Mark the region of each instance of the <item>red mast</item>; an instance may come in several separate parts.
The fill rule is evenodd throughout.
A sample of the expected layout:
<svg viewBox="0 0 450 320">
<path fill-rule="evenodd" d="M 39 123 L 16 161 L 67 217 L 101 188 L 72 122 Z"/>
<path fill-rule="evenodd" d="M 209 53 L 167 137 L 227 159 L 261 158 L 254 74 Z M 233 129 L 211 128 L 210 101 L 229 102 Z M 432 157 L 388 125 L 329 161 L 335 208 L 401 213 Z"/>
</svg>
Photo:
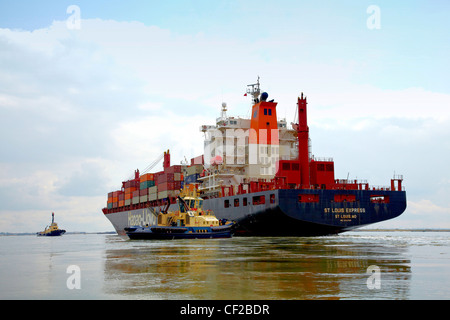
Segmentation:
<svg viewBox="0 0 450 320">
<path fill-rule="evenodd" d="M 297 130 L 298 136 L 298 157 L 300 168 L 300 181 L 301 185 L 306 186 L 310 186 L 309 157 L 309 129 L 307 123 L 307 103 L 306 98 L 307 97 L 303 98 L 303 93 L 301 93 L 301 97 L 298 98 L 298 114 L 299 122 Z"/>
<path fill-rule="evenodd" d="M 165 171 L 165 169 L 170 167 L 170 154 L 168 149 L 166 153 L 165 151 L 164 154 L 163 167 Z"/>
</svg>

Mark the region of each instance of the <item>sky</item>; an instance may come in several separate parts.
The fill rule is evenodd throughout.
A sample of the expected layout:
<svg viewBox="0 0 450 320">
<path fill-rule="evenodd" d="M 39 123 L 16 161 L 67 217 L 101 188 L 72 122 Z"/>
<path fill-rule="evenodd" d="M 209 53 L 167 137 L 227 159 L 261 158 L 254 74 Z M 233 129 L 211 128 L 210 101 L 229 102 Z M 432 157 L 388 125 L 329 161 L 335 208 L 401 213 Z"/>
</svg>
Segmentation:
<svg viewBox="0 0 450 320">
<path fill-rule="evenodd" d="M 135 169 L 143 170 L 168 148 L 174 165 L 203 153 L 203 137 L 198 127 L 203 124 L 213 124 L 219 115 L 222 101 L 228 104 L 228 115 L 248 117 L 252 101 L 244 95 L 247 84 L 254 83 L 259 75 L 262 89 L 278 102 L 277 116 L 294 122 L 296 99 L 302 92 L 308 97 L 308 117 L 313 154 L 317 157 L 334 157 L 336 178 L 365 179 L 372 185 L 389 185 L 394 173 L 403 175 L 408 200 L 407 209 L 400 217 L 370 226 L 376 228 L 450 228 L 450 48 L 450 4 L 447 0 L 415 1 L 234 1 L 100 1 L 6 1 L 0 1 L 0 232 L 38 232 L 50 223 L 52 211 L 61 228 L 71 231 L 97 232 L 115 230 L 100 210 L 106 206 L 108 192 L 119 189 L 122 182 L 132 176 Z M 154 170 L 162 170 L 161 162 Z"/>
</svg>

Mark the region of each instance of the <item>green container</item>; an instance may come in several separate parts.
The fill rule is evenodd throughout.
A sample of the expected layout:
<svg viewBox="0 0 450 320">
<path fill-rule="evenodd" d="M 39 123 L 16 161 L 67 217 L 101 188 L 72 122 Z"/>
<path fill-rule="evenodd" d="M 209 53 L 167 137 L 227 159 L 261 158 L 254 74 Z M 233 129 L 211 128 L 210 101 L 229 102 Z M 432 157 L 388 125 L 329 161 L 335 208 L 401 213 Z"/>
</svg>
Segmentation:
<svg viewBox="0 0 450 320">
<path fill-rule="evenodd" d="M 145 181 L 140 183 L 140 190 L 146 189 L 151 187 L 155 186 L 155 182 L 151 180 L 147 181 Z"/>
</svg>

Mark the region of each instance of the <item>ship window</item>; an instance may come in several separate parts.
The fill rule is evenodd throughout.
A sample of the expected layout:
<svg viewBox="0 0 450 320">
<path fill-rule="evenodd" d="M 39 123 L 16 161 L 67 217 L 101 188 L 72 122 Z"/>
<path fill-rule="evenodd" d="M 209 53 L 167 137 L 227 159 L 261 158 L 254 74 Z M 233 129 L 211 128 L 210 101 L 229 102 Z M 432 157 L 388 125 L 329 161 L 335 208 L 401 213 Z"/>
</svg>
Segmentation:
<svg viewBox="0 0 450 320">
<path fill-rule="evenodd" d="M 355 202 L 356 200 L 356 195 L 350 194 L 336 194 L 334 197 L 334 202 Z"/>
<path fill-rule="evenodd" d="M 224 200 L 224 207 L 227 208 L 229 207 L 229 200 Z"/>
<path fill-rule="evenodd" d="M 373 203 L 389 203 L 389 196 L 377 195 L 371 195 L 370 198 L 370 202 Z"/>
<path fill-rule="evenodd" d="M 268 113 L 270 117 L 272 114 L 271 109 L 268 109 Z"/>
<path fill-rule="evenodd" d="M 326 164 L 326 171 L 334 171 L 334 167 L 332 163 L 328 164 Z"/>
<path fill-rule="evenodd" d="M 275 203 L 275 194 L 270 194 L 270 203 L 273 204 Z"/>
<path fill-rule="evenodd" d="M 290 163 L 286 163 L 286 162 L 282 164 L 282 170 L 290 170 Z"/>
<path fill-rule="evenodd" d="M 243 198 L 243 206 L 247 206 L 247 198 Z"/>
<path fill-rule="evenodd" d="M 264 109 L 264 115 L 267 115 L 267 109 Z"/>
<path fill-rule="evenodd" d="M 299 164 L 297 163 L 292 163 L 292 170 L 295 171 L 299 171 Z"/>
<path fill-rule="evenodd" d="M 265 202 L 265 196 L 261 195 L 263 196 L 255 196 L 251 199 L 253 200 L 252 204 L 255 205 L 264 204 Z"/>
<path fill-rule="evenodd" d="M 237 198 L 235 199 L 234 200 L 234 207 L 239 207 L 239 199 Z"/>
<path fill-rule="evenodd" d="M 319 198 L 320 199 L 318 194 L 299 194 L 298 197 L 298 202 L 306 203 L 304 202 L 310 203 L 312 202 L 317 203 L 319 202 Z"/>
</svg>

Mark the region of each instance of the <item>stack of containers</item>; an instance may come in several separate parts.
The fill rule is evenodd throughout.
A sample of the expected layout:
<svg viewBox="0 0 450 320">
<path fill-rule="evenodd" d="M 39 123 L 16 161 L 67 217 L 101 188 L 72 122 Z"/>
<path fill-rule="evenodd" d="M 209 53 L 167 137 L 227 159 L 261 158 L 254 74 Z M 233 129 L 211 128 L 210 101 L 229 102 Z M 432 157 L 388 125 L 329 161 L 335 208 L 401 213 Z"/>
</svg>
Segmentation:
<svg viewBox="0 0 450 320">
<path fill-rule="evenodd" d="M 116 208 L 118 207 L 118 203 L 119 199 L 118 198 L 120 193 L 123 193 L 120 191 L 116 191 L 108 193 L 108 198 L 107 205 L 108 209 Z"/>
<path fill-rule="evenodd" d="M 158 172 L 153 174 L 154 182 L 154 186 L 150 186 L 148 189 L 148 201 L 158 200 L 158 184 L 159 176 L 163 175 L 165 173 L 162 171 Z"/>
<path fill-rule="evenodd" d="M 133 191 L 132 196 L 132 204 L 138 204 L 139 202 L 140 192 L 139 188 L 138 190 Z"/>
<path fill-rule="evenodd" d="M 175 165 L 164 169 L 164 173 L 158 175 L 157 181 L 158 191 L 158 198 L 161 199 L 169 197 L 173 197 L 179 194 L 179 192 L 182 187 L 183 176 L 181 172 L 181 165 Z"/>
<path fill-rule="evenodd" d="M 122 192 L 118 195 L 118 207 L 122 207 L 126 204 L 124 202 L 125 198 L 125 194 L 126 193 Z"/>
<path fill-rule="evenodd" d="M 145 189 L 141 189 L 139 192 L 139 201 L 140 203 L 144 203 L 148 201 L 148 190 L 150 189 L 146 188 Z"/>
<path fill-rule="evenodd" d="M 113 207 L 113 202 L 112 200 L 113 196 L 113 192 L 109 192 L 111 193 L 108 193 L 107 206 L 108 209 L 112 209 Z"/>
<path fill-rule="evenodd" d="M 147 189 L 155 185 L 154 176 L 154 174 L 152 173 L 146 173 L 140 177 L 140 190 Z"/>
<path fill-rule="evenodd" d="M 125 194 L 124 201 L 124 205 L 130 205 L 132 201 L 134 191 L 139 190 L 139 179 L 133 179 L 135 180 L 131 180 L 124 182 L 124 196 Z"/>
<path fill-rule="evenodd" d="M 140 203 L 144 203 L 148 201 L 149 201 L 149 196 L 148 198 L 149 192 L 149 188 L 153 187 L 155 186 L 154 175 L 156 174 L 150 173 L 146 173 L 140 177 L 140 184 L 139 201 Z"/>
<path fill-rule="evenodd" d="M 186 175 L 184 180 L 185 184 L 196 183 L 201 174 L 203 170 L 203 165 L 199 164 L 200 165 L 192 165 L 186 168 Z"/>
</svg>

